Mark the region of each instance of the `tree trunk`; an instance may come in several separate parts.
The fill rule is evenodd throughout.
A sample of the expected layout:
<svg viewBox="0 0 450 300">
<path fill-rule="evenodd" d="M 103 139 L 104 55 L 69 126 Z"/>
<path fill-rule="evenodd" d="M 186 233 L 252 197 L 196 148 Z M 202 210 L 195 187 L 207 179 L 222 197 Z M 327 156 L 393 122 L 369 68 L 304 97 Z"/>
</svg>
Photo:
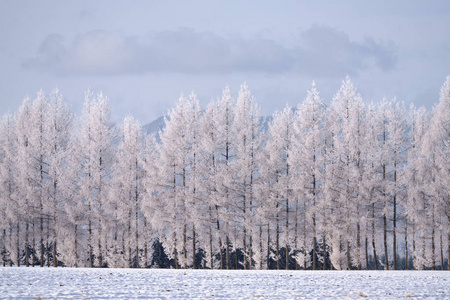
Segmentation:
<svg viewBox="0 0 450 300">
<path fill-rule="evenodd" d="M 219 206 L 215 205 L 216 211 L 216 223 L 217 231 L 219 235 L 218 241 L 219 243 L 219 247 L 220 265 L 220 269 L 223 269 L 224 264 L 223 257 L 223 247 L 221 238 L 220 225 L 219 216 L 218 207 Z"/>
<path fill-rule="evenodd" d="M 280 240 L 279 242 L 280 236 L 280 226 L 279 205 L 278 200 L 279 196 L 277 192 L 276 197 L 276 213 L 277 211 L 276 218 L 276 256 L 277 266 L 277 270 L 280 270 L 280 246 Z M 279 181 L 278 174 L 278 170 L 276 173 L 276 182 L 278 185 L 278 179 Z"/>
<path fill-rule="evenodd" d="M 442 228 L 440 231 L 440 254 L 441 266 L 440 270 L 444 270 L 444 263 L 443 246 L 443 241 Z"/>
<path fill-rule="evenodd" d="M 183 263 L 184 269 L 187 269 L 187 236 L 187 226 L 185 222 L 183 230 L 183 255 L 184 261 Z"/>
<path fill-rule="evenodd" d="M 385 261 L 385 269 L 388 270 L 389 270 L 389 264 L 388 253 L 387 236 L 387 218 L 385 214 L 384 214 L 383 218 L 384 238 L 384 243 Z"/>
<path fill-rule="evenodd" d="M 246 242 L 247 236 L 246 212 L 246 191 L 245 186 L 246 184 L 244 180 L 244 186 L 243 205 L 243 267 L 245 271 L 247 268 L 247 247 Z"/>
<path fill-rule="evenodd" d="M 249 269 L 252 270 L 253 268 L 253 263 L 252 259 L 253 255 L 253 248 L 252 229 L 250 229 L 249 240 L 249 260 L 248 258 L 249 265 Z"/>
<path fill-rule="evenodd" d="M 98 267 L 102 268 L 103 267 L 103 263 L 102 246 L 101 240 L 102 236 L 102 223 L 101 218 L 99 218 L 98 229 Z M 131 240 L 131 231 L 129 236 L 130 238 Z M 100 207 L 100 210 L 101 212 L 101 208 Z M 99 206 L 101 207 L 101 205 Z"/>
<path fill-rule="evenodd" d="M 326 245 L 326 238 L 325 234 L 323 234 L 322 239 L 322 244 L 323 250 L 322 248 L 323 261 L 322 270 L 325 271 L 326 269 L 327 256 Z"/>
<path fill-rule="evenodd" d="M 307 263 L 306 259 L 307 257 L 306 240 L 306 204 L 304 205 L 303 216 L 303 244 L 304 254 L 303 265 L 303 269 L 306 270 L 307 268 Z"/>
<path fill-rule="evenodd" d="M 347 233 L 349 234 L 352 232 L 350 227 L 351 225 L 351 218 L 350 213 L 351 215 L 350 207 L 348 207 L 349 203 L 350 193 L 350 179 L 348 179 L 347 182 L 346 192 L 347 196 L 347 203 L 346 201 L 347 209 L 347 220 L 348 224 Z M 348 236 L 347 238 L 346 244 L 347 264 L 347 270 L 351 270 L 352 266 L 351 259 L 350 246 L 350 242 Z M 347 169 L 349 166 L 349 155 L 347 155 Z"/>
<path fill-rule="evenodd" d="M 147 234 L 146 236 L 145 232 L 148 231 L 147 225 L 147 221 L 145 217 L 145 216 L 143 217 L 144 223 L 144 235 L 143 233 L 144 239 L 144 268 L 148 268 L 148 249 Z"/>
<path fill-rule="evenodd" d="M 432 226 L 431 247 L 432 245 L 432 270 L 436 270 L 436 259 L 435 242 L 435 232 L 434 223 Z"/>
<path fill-rule="evenodd" d="M 316 271 L 316 265 L 317 255 L 316 251 L 317 239 L 316 233 L 317 235 L 316 228 L 316 216 L 315 212 L 316 206 L 316 181 L 315 174 L 313 174 L 313 182 L 312 180 L 313 186 L 313 212 L 312 216 L 313 230 L 313 258 L 312 256 L 313 262 L 312 269 Z M 314 152 L 313 158 L 314 168 L 315 169 L 316 156 Z"/>
<path fill-rule="evenodd" d="M 26 222 L 25 239 L 25 263 L 26 267 L 29 267 L 29 224 L 27 220 Z M 18 235 L 19 233 L 19 223 L 18 225 Z M 20 257 L 19 253 L 18 251 L 18 254 Z M 20 266 L 20 264 L 17 265 Z"/>
<path fill-rule="evenodd" d="M 136 242 L 135 249 L 136 255 L 135 253 L 136 259 L 136 268 L 140 268 L 139 255 L 139 240 L 138 223 L 138 211 L 136 211 L 136 215 L 135 224 L 136 228 L 135 229 L 135 240 Z"/>
<path fill-rule="evenodd" d="M 435 222 L 434 205 L 431 206 L 432 212 L 432 218 L 431 222 L 432 230 L 431 240 L 432 252 L 432 270 L 436 270 L 436 256 L 435 237 Z"/>
<path fill-rule="evenodd" d="M 227 200 L 226 207 L 227 218 L 226 225 L 226 260 L 227 270 L 231 269 L 230 268 L 230 262 L 229 243 L 229 219 L 228 221 L 229 214 L 228 216 L 229 210 L 228 202 L 229 198 L 229 191 L 227 187 L 226 190 L 226 202 Z M 225 148 L 226 152 L 225 156 L 226 164 L 226 174 L 228 174 L 229 156 L 230 146 L 228 134 L 228 113 L 227 115 L 227 119 L 226 136 L 227 140 L 226 141 L 226 146 Z"/>
<path fill-rule="evenodd" d="M 289 270 L 289 194 L 288 196 L 289 190 L 289 186 L 287 186 L 286 197 L 286 220 L 285 224 L 286 228 L 286 235 L 285 254 L 285 269 L 288 270 Z M 289 165 L 287 165 L 287 177 L 289 174 Z"/>
<path fill-rule="evenodd" d="M 4 268 L 6 265 L 6 230 L 4 227 L 3 232 L 3 236 L 2 241 L 3 241 L 2 258 L 2 264 Z"/>
<path fill-rule="evenodd" d="M 267 265 L 267 270 L 271 269 L 270 268 L 270 224 L 268 221 L 267 228 L 267 257 L 266 261 Z M 450 247 L 450 244 L 449 245 Z"/>
<path fill-rule="evenodd" d="M 132 268 L 132 250 L 131 243 L 132 239 L 131 224 L 132 212 L 130 207 L 129 211 L 128 222 L 128 267 L 131 268 Z"/>
<path fill-rule="evenodd" d="M 175 269 L 178 269 L 178 257 L 177 244 L 177 240 L 176 231 L 174 231 L 174 265 Z"/>
<path fill-rule="evenodd" d="M 263 253 L 262 236 L 262 227 L 260 224 L 259 228 L 260 230 L 259 235 L 259 239 L 260 261 L 259 267 L 261 267 L 258 269 L 262 270 L 263 269 L 262 264 L 263 266 Z"/>
<path fill-rule="evenodd" d="M 396 185 L 396 181 L 397 173 L 395 170 L 394 175 L 395 187 L 394 187 L 393 208 L 393 261 L 394 267 L 393 265 L 394 270 L 397 270 L 397 241 L 396 237 L 397 225 L 397 204 Z"/>
<path fill-rule="evenodd" d="M 210 268 L 213 269 L 214 269 L 213 260 L 213 244 L 212 229 L 212 225 L 210 225 L 209 228 L 209 245 L 210 263 Z M 212 221 L 212 217 L 211 208 L 210 210 L 210 217 Z M 221 252 L 221 249 L 220 250 Z"/>
<path fill-rule="evenodd" d="M 216 196 L 214 196 L 215 203 L 214 205 L 216 213 L 216 222 L 218 238 L 219 247 L 220 265 L 219 269 L 223 269 L 223 260 L 222 245 L 220 228 L 219 215 L 217 200 Z M 211 224 L 210 229 L 210 261 L 211 269 L 214 269 L 213 248 L 213 240 L 212 233 L 213 229 Z M 216 178 L 217 174 L 216 173 L 216 166 L 215 153 L 213 152 L 212 156 L 212 160 L 211 160 L 213 168 L 213 178 Z M 214 187 L 213 192 L 216 193 L 217 191 L 217 184 L 215 179 L 214 182 Z M 211 206 L 210 207 L 210 215 L 211 223 L 213 220 L 213 214 Z M 214 139 L 214 134 L 212 134 L 212 139 Z"/>
<path fill-rule="evenodd" d="M 88 232 L 89 236 L 88 237 L 88 246 L 89 264 L 89 268 L 93 268 L 93 261 L 92 244 L 92 223 L 89 217 Z"/>
<path fill-rule="evenodd" d="M 139 210 L 138 199 L 137 182 L 136 185 L 136 191 L 135 198 L 136 196 L 135 207 L 135 240 L 136 246 L 135 244 L 136 258 L 136 268 L 140 268 L 139 257 Z"/>
<path fill-rule="evenodd" d="M 385 269 L 388 270 L 389 270 L 388 248 L 387 243 L 387 217 L 385 212 L 383 212 L 383 228 L 384 242 L 385 262 Z M 386 194 L 384 188 L 386 187 L 383 187 L 383 198 L 385 202 L 385 210 L 387 210 L 387 203 Z M 383 183 L 385 182 L 386 178 L 386 166 L 387 165 L 383 164 Z M 386 141 L 386 137 L 384 133 L 384 144 Z"/>
<path fill-rule="evenodd" d="M 53 267 L 55 267 L 56 268 L 58 264 L 57 255 L 57 241 L 56 226 L 57 228 L 56 221 L 56 209 L 54 210 L 53 219 L 54 226 L 53 231 L 53 244 L 52 248 L 53 254 Z"/>
<path fill-rule="evenodd" d="M 277 266 L 277 270 L 280 270 L 280 266 L 279 261 L 280 261 L 279 250 L 279 238 L 280 234 L 279 223 L 278 206 L 278 202 L 276 206 L 277 208 L 276 226 L 276 252 Z"/>
<path fill-rule="evenodd" d="M 77 242 L 78 237 L 77 230 L 77 225 L 75 225 L 74 228 L 74 250 L 75 264 L 75 268 L 78 268 L 78 251 L 77 246 L 78 240 Z"/>
<path fill-rule="evenodd" d="M 177 228 L 176 224 L 177 224 L 176 216 L 174 215 L 173 217 L 172 224 L 174 224 L 175 228 L 173 229 L 174 241 L 174 265 L 175 269 L 178 269 L 178 264 L 179 266 L 178 260 L 177 241 Z M 174 199 L 176 199 L 176 174 L 175 163 L 173 166 L 173 187 L 172 185 L 173 191 Z"/>
<path fill-rule="evenodd" d="M 298 200 L 296 197 L 295 202 L 295 220 L 294 237 L 294 243 L 295 251 L 299 251 L 298 250 Z M 298 270 L 298 264 L 296 260 L 294 260 L 295 262 L 295 269 Z M 295 252 L 293 253 L 296 254 Z"/>
<path fill-rule="evenodd" d="M 193 263 L 192 268 L 195 269 L 197 268 L 196 263 L 196 236 L 195 225 L 193 225 L 192 234 L 193 234 L 192 239 L 192 245 L 193 249 L 192 251 L 193 259 Z"/>
<path fill-rule="evenodd" d="M 36 236 L 35 227 L 36 227 L 34 222 L 35 222 L 33 219 L 32 228 L 33 228 L 32 233 L 32 246 L 33 252 L 31 256 L 32 261 L 31 262 L 33 268 L 35 265 L 35 259 L 36 255 L 34 253 L 37 248 L 35 242 Z"/>
<path fill-rule="evenodd" d="M 449 212 L 447 216 L 447 270 L 450 271 L 450 206 L 449 208 Z M 449 194 L 448 198 L 449 196 L 449 200 L 450 199 L 450 195 Z"/>
<path fill-rule="evenodd" d="M 40 267 L 44 267 L 44 248 L 43 233 L 44 235 L 43 222 L 44 222 L 43 217 L 44 213 L 43 208 L 43 197 L 42 192 L 44 187 L 43 186 L 43 157 L 41 154 L 40 161 L 40 193 L 39 197 L 40 215 Z M 41 126 L 41 135 L 42 133 L 42 124 Z M 41 138 L 42 140 L 42 135 Z"/>
<path fill-rule="evenodd" d="M 366 263 L 365 270 L 369 270 L 369 261 L 368 246 L 368 242 L 367 231 L 366 229 L 365 244 L 365 257 Z"/>
<path fill-rule="evenodd" d="M 347 256 L 347 270 L 351 270 L 352 268 L 351 262 L 350 249 L 350 242 L 347 238 L 346 246 Z"/>
<path fill-rule="evenodd" d="M 48 220 L 47 223 L 47 228 L 46 245 L 47 261 L 47 267 L 50 267 L 50 252 L 49 247 L 50 231 L 50 220 Z"/>
<path fill-rule="evenodd" d="M 252 270 L 253 268 L 253 234 L 252 228 L 250 228 L 249 231 L 249 242 L 248 253 L 249 251 L 248 259 L 249 269 Z"/>
<path fill-rule="evenodd" d="M 11 256 L 11 254 L 13 247 L 12 236 L 13 238 L 13 226 L 11 222 L 10 225 L 10 238 L 9 236 L 10 250 L 11 248 L 9 255 L 9 264 L 11 268 L 13 265 L 13 260 Z"/>
<path fill-rule="evenodd" d="M 253 269 L 253 259 L 252 261 L 253 255 L 253 227 L 252 222 L 250 224 L 251 224 L 249 231 L 249 270 Z M 251 221 L 253 221 L 253 173 L 251 173 L 250 178 L 250 190 L 249 209 L 250 213 Z M 252 153 L 252 160 L 253 158 L 253 151 Z"/>
<path fill-rule="evenodd" d="M 139 252 L 139 192 L 138 188 L 139 184 L 138 171 L 139 167 L 138 165 L 138 161 L 136 158 L 135 163 L 135 236 L 136 244 L 135 248 L 136 254 L 136 268 L 140 268 L 140 264 L 139 259 L 140 259 Z"/>
<path fill-rule="evenodd" d="M 289 270 L 289 247 L 288 243 L 286 243 L 285 254 L 285 265 L 286 263 L 285 269 L 288 270 Z"/>
<path fill-rule="evenodd" d="M 219 247 L 220 265 L 220 269 L 223 269 L 224 264 L 223 255 L 223 247 L 221 238 L 220 225 L 219 216 L 218 205 L 215 205 L 216 213 L 216 226 L 219 237 L 218 236 Z"/>
<path fill-rule="evenodd" d="M 407 218 L 405 221 L 405 270 L 408 270 L 408 239 L 408 229 Z"/>
<path fill-rule="evenodd" d="M 122 256 L 124 263 L 126 260 L 126 253 L 125 238 L 125 230 L 123 230 L 122 233 Z"/>
<path fill-rule="evenodd" d="M 235 263 L 235 270 L 238 270 L 238 249 L 236 244 L 235 249 L 235 258 L 236 256 Z M 234 240 L 236 241 L 238 240 L 236 231 L 234 231 Z M 237 245 L 237 242 L 236 243 Z"/>
<path fill-rule="evenodd" d="M 417 269 L 416 268 L 416 262 L 415 264 L 416 256 L 416 245 L 415 228 L 415 224 L 413 220 L 412 229 L 412 235 L 413 241 L 412 239 L 413 249 L 412 253 L 413 255 L 413 270 Z"/>
<path fill-rule="evenodd" d="M 19 218 L 17 225 L 17 266 L 20 267 L 20 242 L 19 244 L 20 240 L 20 220 Z M 26 245 L 27 243 L 27 238 L 26 240 Z"/>
<path fill-rule="evenodd" d="M 230 258 L 229 243 L 228 226 L 228 220 L 226 225 L 227 229 L 226 242 L 225 248 L 226 246 L 226 269 L 229 270 L 230 270 Z"/>
<path fill-rule="evenodd" d="M 424 263 L 426 259 L 426 241 L 424 236 L 422 236 L 422 263 L 423 261 L 422 266 L 422 270 L 425 270 L 425 263 Z"/>
<path fill-rule="evenodd" d="M 183 235 L 183 247 L 184 269 L 187 269 L 187 232 L 186 213 L 186 203 L 185 197 L 183 197 L 184 205 L 183 204 L 185 216 L 183 216 L 184 220 Z M 184 196 L 186 196 L 186 192 L 185 194 L 186 188 L 186 170 L 187 169 L 183 168 L 182 179 L 183 190 Z"/>
<path fill-rule="evenodd" d="M 372 244 L 374 259 L 374 264 L 375 270 L 378 270 L 378 261 L 376 249 L 375 234 L 375 229 L 374 220 L 372 220 Z"/>
<path fill-rule="evenodd" d="M 35 235 L 36 237 L 35 230 L 35 224 L 33 219 L 32 229 L 33 227 L 32 234 L 32 245 L 33 253 L 31 258 L 32 260 L 32 267 L 36 266 L 35 265 L 35 256 L 34 252 L 36 248 L 35 241 Z"/>
<path fill-rule="evenodd" d="M 317 242 L 316 233 L 314 229 L 313 231 L 314 235 L 313 240 L 313 267 L 312 265 L 313 270 L 316 270 L 316 260 L 317 256 L 316 249 Z M 315 224 L 315 219 L 313 216 L 313 221 Z M 315 225 L 316 224 L 312 225 L 315 226 Z"/>
<path fill-rule="evenodd" d="M 357 222 L 357 269 L 360 270 L 362 269 L 361 258 L 361 241 L 360 224 L 361 223 Z"/>
</svg>

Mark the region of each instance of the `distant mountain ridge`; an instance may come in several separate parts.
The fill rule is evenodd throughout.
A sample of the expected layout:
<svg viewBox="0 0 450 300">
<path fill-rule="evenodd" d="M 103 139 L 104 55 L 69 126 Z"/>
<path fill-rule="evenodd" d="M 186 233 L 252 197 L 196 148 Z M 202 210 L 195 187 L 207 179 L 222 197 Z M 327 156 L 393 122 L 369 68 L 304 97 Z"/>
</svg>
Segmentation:
<svg viewBox="0 0 450 300">
<path fill-rule="evenodd" d="M 165 123 L 164 116 L 162 116 L 147 124 L 142 126 L 145 133 L 149 135 L 154 134 L 158 142 L 159 140 L 160 142 L 159 132 L 164 130 L 163 129 L 165 128 Z M 267 131 L 269 123 L 273 120 L 273 116 L 261 116 L 260 119 L 260 123 L 261 121 L 263 131 Z"/>
<path fill-rule="evenodd" d="M 143 125 L 143 131 L 149 135 L 154 134 L 159 140 L 159 131 L 162 131 L 165 127 L 165 125 L 164 116 L 162 116 L 145 125 Z"/>
</svg>

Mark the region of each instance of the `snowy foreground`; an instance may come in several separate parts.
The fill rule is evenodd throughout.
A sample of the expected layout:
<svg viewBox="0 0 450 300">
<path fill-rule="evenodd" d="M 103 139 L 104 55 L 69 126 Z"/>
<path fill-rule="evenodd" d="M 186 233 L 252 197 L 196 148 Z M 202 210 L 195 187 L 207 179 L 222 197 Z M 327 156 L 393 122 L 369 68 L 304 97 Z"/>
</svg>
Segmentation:
<svg viewBox="0 0 450 300">
<path fill-rule="evenodd" d="M 155 298 L 159 299 L 174 298 L 222 298 L 231 299 L 244 298 L 248 299 L 255 298 L 286 299 L 331 297 L 332 298 L 355 297 L 384 298 L 450 298 L 450 272 L 428 271 L 361 271 L 255 271 L 162 270 L 108 269 L 34 268 L 8 268 L 0 268 L 0 298 L 45 299 L 73 298 L 78 299 L 109 298 Z"/>
</svg>

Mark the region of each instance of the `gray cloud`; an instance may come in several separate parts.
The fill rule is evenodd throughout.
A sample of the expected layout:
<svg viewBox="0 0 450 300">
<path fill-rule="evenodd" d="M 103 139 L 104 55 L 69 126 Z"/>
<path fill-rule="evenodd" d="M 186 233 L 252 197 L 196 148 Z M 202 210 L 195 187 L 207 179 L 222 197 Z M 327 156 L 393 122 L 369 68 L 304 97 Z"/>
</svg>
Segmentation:
<svg viewBox="0 0 450 300">
<path fill-rule="evenodd" d="M 101 75 L 130 73 L 129 66 L 136 62 L 137 57 L 134 54 L 137 45 L 134 43 L 134 39 L 114 32 L 97 31 L 93 31 L 86 34 L 77 36 L 70 47 L 66 47 L 63 42 L 63 37 L 59 35 L 48 35 L 39 48 L 37 57 L 26 61 L 23 65 L 29 68 L 33 68 L 50 71 L 64 75 L 83 75 L 87 74 L 96 75 Z"/>
<path fill-rule="evenodd" d="M 308 30 L 301 34 L 302 44 L 297 53 L 297 67 L 306 69 L 309 74 L 316 76 L 324 76 L 328 77 L 341 76 L 344 74 L 356 75 L 362 70 L 372 67 L 377 67 L 384 71 L 388 71 L 395 67 L 397 61 L 393 45 L 384 45 L 376 43 L 372 38 L 366 38 L 362 43 L 352 42 L 346 34 L 333 28 L 314 25 Z"/>
<path fill-rule="evenodd" d="M 314 26 L 301 34 L 296 46 L 288 48 L 273 40 L 260 38 L 248 39 L 237 37 L 225 38 L 210 32 L 199 32 L 189 29 L 160 31 L 145 38 L 134 36 L 128 36 L 118 32 L 102 31 L 93 31 L 77 36 L 70 45 L 66 45 L 62 37 L 57 35 L 49 35 L 42 43 L 36 57 L 26 60 L 23 65 L 27 68 L 47 71 L 61 75 L 114 75 L 171 72 L 186 73 L 222 73 L 239 72 L 284 73 L 293 72 L 326 77 L 340 76 L 347 73 L 353 75 L 364 69 L 376 67 L 384 71 L 390 71 L 397 63 L 393 45 L 383 45 L 369 38 L 360 43 L 352 42 L 346 34 L 329 27 Z"/>
</svg>

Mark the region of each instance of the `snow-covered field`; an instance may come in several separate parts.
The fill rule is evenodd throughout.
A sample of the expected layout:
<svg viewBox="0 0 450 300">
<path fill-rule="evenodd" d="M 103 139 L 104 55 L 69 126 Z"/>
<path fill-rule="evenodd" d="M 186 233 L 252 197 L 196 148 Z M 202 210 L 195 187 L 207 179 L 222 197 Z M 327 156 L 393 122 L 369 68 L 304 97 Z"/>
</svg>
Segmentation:
<svg viewBox="0 0 450 300">
<path fill-rule="evenodd" d="M 442 271 L 392 271 L 388 272 L 378 271 L 273 271 L 227 271 L 193 270 L 107 269 L 35 268 L 8 268 L 0 268 L 0 298 L 51 299 L 72 298 L 76 299 L 115 298 L 129 299 L 138 298 L 179 298 L 195 298 L 199 299 L 212 298 L 237 299 L 268 298 L 273 299 L 366 297 L 373 298 L 433 298 L 450 299 L 450 272 Z"/>
</svg>

